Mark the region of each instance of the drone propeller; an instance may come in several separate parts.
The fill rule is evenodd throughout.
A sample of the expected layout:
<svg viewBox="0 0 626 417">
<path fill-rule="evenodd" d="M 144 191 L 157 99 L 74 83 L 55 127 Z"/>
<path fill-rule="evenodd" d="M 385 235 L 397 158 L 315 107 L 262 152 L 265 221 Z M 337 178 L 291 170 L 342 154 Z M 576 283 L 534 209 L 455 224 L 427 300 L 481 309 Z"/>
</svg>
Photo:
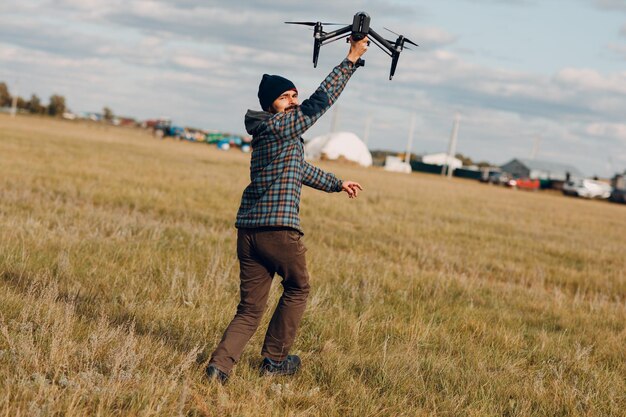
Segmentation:
<svg viewBox="0 0 626 417">
<path fill-rule="evenodd" d="M 417 46 L 419 46 L 419 45 L 407 38 L 402 35 L 398 34 L 395 32 L 385 27 L 383 28 L 399 37 L 402 37 L 404 42 Z M 392 42 L 390 43 L 394 43 L 396 42 Z M 410 48 L 405 48 L 408 49 Z"/>
<path fill-rule="evenodd" d="M 310 26 L 316 26 L 317 23 L 321 23 L 323 25 L 346 25 L 341 23 L 337 23 L 317 22 L 285 22 L 283 23 L 290 24 L 294 24 Z"/>
<path fill-rule="evenodd" d="M 397 36 L 403 36 L 385 27 L 384 28 L 384 29 L 396 35 Z"/>
<path fill-rule="evenodd" d="M 394 45 L 396 41 L 390 40 L 389 39 L 385 39 L 386 41 L 392 45 Z M 404 49 L 409 50 L 413 50 L 413 49 L 403 45 L 402 47 L 403 51 Z"/>
</svg>

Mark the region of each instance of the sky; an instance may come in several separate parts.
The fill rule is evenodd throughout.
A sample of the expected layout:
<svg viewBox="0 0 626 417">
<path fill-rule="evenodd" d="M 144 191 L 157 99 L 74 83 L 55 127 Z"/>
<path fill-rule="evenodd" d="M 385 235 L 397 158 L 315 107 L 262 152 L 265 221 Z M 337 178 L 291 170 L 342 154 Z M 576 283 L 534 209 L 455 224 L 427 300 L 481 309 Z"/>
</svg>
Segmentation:
<svg viewBox="0 0 626 417">
<path fill-rule="evenodd" d="M 176 124 L 243 134 L 246 109 L 259 109 L 257 90 L 262 74 L 279 74 L 295 82 L 302 100 L 312 94 L 328 73 L 346 56 L 349 45 L 338 41 L 322 47 L 317 68 L 312 65 L 313 32 L 308 27 L 287 25 L 282 22 L 296 20 L 350 23 L 355 12 L 364 11 L 371 16 L 371 27 L 383 36 L 395 39 L 384 27 L 403 34 L 421 46 L 402 53 L 394 79 L 388 80 L 390 58 L 372 44 L 364 57 L 366 65 L 355 72 L 336 105 L 304 135 L 305 140 L 329 132 L 335 116 L 337 128 L 364 137 L 368 118 L 371 122 L 367 141 L 370 149 L 405 151 L 413 114 L 417 119 L 411 151 L 418 154 L 446 152 L 456 112 L 460 117 L 457 151 L 476 160 L 502 164 L 514 158 L 529 158 L 537 145 L 536 159 L 571 164 L 587 175 L 609 176 L 626 169 L 626 0 L 458 0 L 422 1 L 394 0 L 349 1 L 323 0 L 312 1 L 112 0 L 24 0 L 20 2 L 0 1 L 0 80 L 8 83 L 10 91 L 28 99 L 35 92 L 46 104 L 51 94 L 64 94 L 71 111 L 100 111 L 107 105 L 115 114 L 143 119 L 167 116 Z"/>
</svg>

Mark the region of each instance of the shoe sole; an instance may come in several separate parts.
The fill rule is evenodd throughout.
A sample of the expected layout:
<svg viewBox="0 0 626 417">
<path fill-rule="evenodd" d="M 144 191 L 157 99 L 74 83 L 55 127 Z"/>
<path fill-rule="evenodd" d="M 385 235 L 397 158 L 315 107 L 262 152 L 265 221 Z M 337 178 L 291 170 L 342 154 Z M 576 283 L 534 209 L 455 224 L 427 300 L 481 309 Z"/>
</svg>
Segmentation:
<svg viewBox="0 0 626 417">
<path fill-rule="evenodd" d="M 299 368 L 295 370 L 287 372 L 288 371 L 271 371 L 266 369 L 262 369 L 260 373 L 261 373 L 262 376 L 288 376 L 296 374 L 299 370 Z"/>
</svg>

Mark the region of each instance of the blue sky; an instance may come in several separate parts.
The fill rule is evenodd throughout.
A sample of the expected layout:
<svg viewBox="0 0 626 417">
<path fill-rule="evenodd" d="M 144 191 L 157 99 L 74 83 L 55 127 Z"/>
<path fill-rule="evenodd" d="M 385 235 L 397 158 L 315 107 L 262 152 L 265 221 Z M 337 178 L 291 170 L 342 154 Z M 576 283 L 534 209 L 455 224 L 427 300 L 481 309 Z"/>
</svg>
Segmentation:
<svg viewBox="0 0 626 417">
<path fill-rule="evenodd" d="M 456 111 L 462 115 L 457 149 L 471 158 L 501 164 L 515 157 L 529 157 L 536 137 L 540 143 L 537 159 L 573 164 L 586 174 L 607 176 L 626 168 L 626 0 L 448 0 L 439 2 L 388 0 L 338 2 L 329 0 L 295 1 L 106 0 L 30 0 L 0 3 L 0 78 L 22 97 L 36 92 L 45 102 L 52 93 L 65 95 L 72 111 L 101 110 L 106 104 L 117 114 L 144 118 L 168 116 L 180 124 L 244 134 L 243 115 L 248 108 L 258 108 L 256 93 L 262 73 L 280 74 L 295 81 L 303 97 L 312 93 L 324 77 L 347 53 L 347 45 L 339 42 L 323 47 L 317 69 L 311 66 L 312 34 L 307 28 L 284 25 L 284 20 L 316 20 L 349 22 L 355 12 L 363 10 L 371 15 L 373 28 L 382 34 L 386 26 L 419 42 L 420 48 L 402 53 L 394 81 L 387 81 L 389 59 L 373 45 L 365 56 L 367 64 L 355 74 L 338 102 L 338 128 L 363 135 L 365 120 L 371 116 L 370 149 L 404 150 L 412 112 L 418 114 L 413 153 L 445 151 Z M 305 136 L 305 140 L 329 131 L 332 109 Z"/>
</svg>

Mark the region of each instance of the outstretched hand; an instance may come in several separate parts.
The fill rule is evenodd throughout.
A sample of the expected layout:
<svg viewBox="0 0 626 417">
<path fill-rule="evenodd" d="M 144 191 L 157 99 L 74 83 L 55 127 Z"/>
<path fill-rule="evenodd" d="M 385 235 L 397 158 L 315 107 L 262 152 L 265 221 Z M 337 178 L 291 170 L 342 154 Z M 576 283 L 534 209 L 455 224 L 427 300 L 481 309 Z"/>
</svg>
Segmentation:
<svg viewBox="0 0 626 417">
<path fill-rule="evenodd" d="M 342 191 L 346 192 L 348 194 L 349 198 L 355 198 L 358 196 L 358 192 L 363 190 L 363 189 L 359 183 L 351 181 L 343 181 L 342 186 Z"/>
</svg>

